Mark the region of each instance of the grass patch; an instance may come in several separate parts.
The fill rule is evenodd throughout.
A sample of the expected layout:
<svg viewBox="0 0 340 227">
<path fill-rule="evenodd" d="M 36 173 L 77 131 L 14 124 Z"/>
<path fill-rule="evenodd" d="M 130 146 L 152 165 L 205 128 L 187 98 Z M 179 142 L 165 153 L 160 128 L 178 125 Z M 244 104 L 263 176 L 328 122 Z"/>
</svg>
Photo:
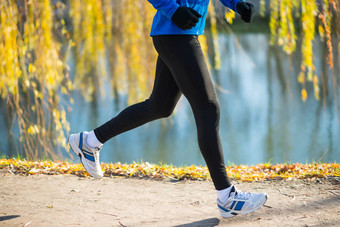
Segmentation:
<svg viewBox="0 0 340 227">
<path fill-rule="evenodd" d="M 253 166 L 243 165 L 231 165 L 226 167 L 228 174 L 231 179 L 235 179 L 243 181 L 256 181 L 272 179 L 281 179 L 296 178 L 300 179 L 311 178 L 340 177 L 340 163 L 322 163 L 302 164 L 298 163 L 290 164 L 275 164 L 265 163 Z M 207 167 L 197 166 L 191 166 L 177 167 L 162 163 L 158 164 L 151 164 L 147 162 L 137 162 L 139 163 L 125 164 L 117 163 L 109 164 L 101 163 L 101 167 L 104 172 L 104 177 L 118 176 L 143 178 L 160 180 L 164 179 L 183 180 L 209 180 L 210 176 Z M 0 159 L 0 169 L 15 174 L 31 175 L 38 174 L 47 174 L 51 175 L 60 174 L 71 174 L 88 177 L 90 176 L 85 170 L 81 164 L 73 164 L 68 162 L 58 161 L 54 162 L 50 161 L 30 161 L 18 159 Z"/>
</svg>

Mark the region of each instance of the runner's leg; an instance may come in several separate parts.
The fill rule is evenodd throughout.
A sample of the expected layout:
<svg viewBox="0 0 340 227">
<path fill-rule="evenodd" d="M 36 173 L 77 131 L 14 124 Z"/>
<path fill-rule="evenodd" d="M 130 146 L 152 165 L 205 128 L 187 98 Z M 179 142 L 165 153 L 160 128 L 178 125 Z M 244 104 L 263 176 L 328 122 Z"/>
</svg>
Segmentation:
<svg viewBox="0 0 340 227">
<path fill-rule="evenodd" d="M 157 61 L 155 78 L 153 90 L 151 96 L 146 100 L 128 107 L 121 112 L 109 121 L 94 130 L 96 136 L 101 143 L 104 143 L 111 138 L 124 132 L 132 129 L 154 120 L 170 116 L 182 94 L 179 89 L 171 73 L 166 65 L 160 57 L 158 57 Z"/>
<path fill-rule="evenodd" d="M 209 71 L 207 67 L 203 53 L 197 36 L 193 36 L 189 35 L 185 36 L 157 36 L 153 37 L 155 48 L 170 70 L 180 90 L 188 100 L 193 111 L 196 123 L 199 146 L 208 167 L 216 189 L 221 190 L 230 187 L 231 185 L 226 172 L 219 133 L 219 119 L 220 109 L 216 94 Z"/>
</svg>

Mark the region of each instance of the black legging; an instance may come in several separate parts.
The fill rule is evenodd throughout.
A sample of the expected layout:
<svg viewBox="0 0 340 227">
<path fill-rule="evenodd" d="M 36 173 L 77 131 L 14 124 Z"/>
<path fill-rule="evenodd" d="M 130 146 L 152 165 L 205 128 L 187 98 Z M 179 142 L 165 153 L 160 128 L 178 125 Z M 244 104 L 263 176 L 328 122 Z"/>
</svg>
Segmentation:
<svg viewBox="0 0 340 227">
<path fill-rule="evenodd" d="M 167 117 L 171 115 L 178 101 L 182 94 L 187 98 L 193 111 L 196 122 L 199 146 L 207 165 L 216 189 L 219 190 L 225 189 L 231 185 L 226 173 L 223 156 L 219 133 L 219 127 L 220 109 L 216 94 L 204 57 L 199 41 L 197 36 L 189 35 L 166 35 L 162 36 L 153 36 L 154 45 L 159 55 L 157 61 L 155 81 L 152 93 L 149 99 L 128 107 L 109 121 L 94 130 L 95 134 L 100 142 L 103 143 L 115 136 L 154 120 Z"/>
</svg>

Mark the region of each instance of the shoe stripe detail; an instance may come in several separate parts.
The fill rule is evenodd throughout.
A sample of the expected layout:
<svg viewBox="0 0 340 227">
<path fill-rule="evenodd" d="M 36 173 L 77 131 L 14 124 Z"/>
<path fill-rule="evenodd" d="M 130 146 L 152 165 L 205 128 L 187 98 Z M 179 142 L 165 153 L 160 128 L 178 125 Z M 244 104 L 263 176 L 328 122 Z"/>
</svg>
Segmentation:
<svg viewBox="0 0 340 227">
<path fill-rule="evenodd" d="M 83 152 L 85 158 L 93 162 L 95 162 L 95 160 L 93 156 L 88 155 L 88 154 Z"/>
<path fill-rule="evenodd" d="M 243 201 L 238 201 L 234 209 L 235 210 L 241 210 L 245 202 Z"/>
<path fill-rule="evenodd" d="M 93 153 L 90 152 L 85 150 L 82 150 L 82 152 L 87 154 L 88 155 L 93 157 L 94 156 Z"/>
<path fill-rule="evenodd" d="M 80 135 L 79 148 L 82 152 L 83 148 L 82 150 L 83 141 L 83 132 L 81 132 Z"/>
<path fill-rule="evenodd" d="M 91 161 L 95 162 L 95 160 L 93 154 L 91 154 L 91 153 L 87 151 L 82 148 L 83 146 L 83 132 L 81 132 L 80 135 L 79 145 L 79 149 L 81 150 L 84 155 L 85 158 Z"/>
<path fill-rule="evenodd" d="M 236 202 L 237 201 L 233 201 L 232 205 L 230 207 L 231 211 L 232 210 Z"/>
<path fill-rule="evenodd" d="M 231 211 L 227 209 L 218 204 L 218 207 L 222 210 L 226 212 L 230 212 Z"/>
</svg>

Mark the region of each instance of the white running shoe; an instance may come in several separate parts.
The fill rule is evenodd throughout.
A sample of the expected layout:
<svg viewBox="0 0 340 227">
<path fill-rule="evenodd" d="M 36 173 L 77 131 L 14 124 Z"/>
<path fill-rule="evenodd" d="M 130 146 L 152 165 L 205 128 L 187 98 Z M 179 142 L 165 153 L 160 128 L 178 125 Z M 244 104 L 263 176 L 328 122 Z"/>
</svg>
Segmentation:
<svg viewBox="0 0 340 227">
<path fill-rule="evenodd" d="M 239 214 L 246 214 L 251 213 L 255 211 L 261 207 L 265 203 L 267 199 L 267 195 L 264 193 L 254 193 L 244 192 L 237 190 L 234 185 L 234 191 L 231 192 L 228 199 L 224 203 L 217 199 L 217 204 L 220 211 L 221 216 L 225 218 L 229 218 L 235 216 Z"/>
<path fill-rule="evenodd" d="M 103 173 L 100 166 L 99 159 L 99 154 L 102 147 L 91 148 L 86 144 L 87 133 L 86 131 L 75 134 L 71 134 L 68 139 L 69 145 L 73 152 L 78 156 L 79 156 L 84 167 L 89 174 L 95 178 L 101 178 L 103 177 Z"/>
</svg>

